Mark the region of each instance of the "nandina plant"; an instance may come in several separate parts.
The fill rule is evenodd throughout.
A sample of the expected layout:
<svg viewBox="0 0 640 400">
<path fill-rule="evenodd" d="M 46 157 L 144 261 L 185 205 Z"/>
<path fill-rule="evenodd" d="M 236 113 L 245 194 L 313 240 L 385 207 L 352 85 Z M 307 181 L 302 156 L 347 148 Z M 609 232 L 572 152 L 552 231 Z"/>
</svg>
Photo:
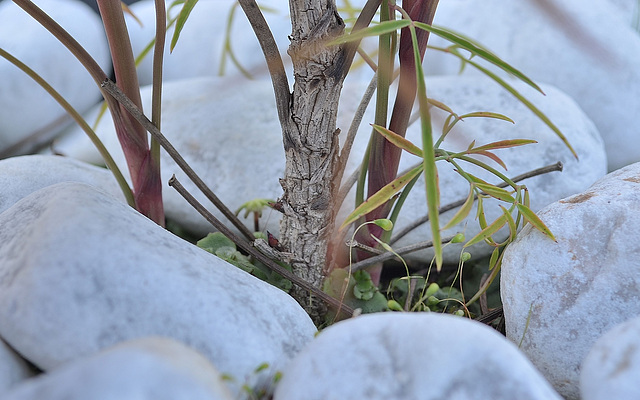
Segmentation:
<svg viewBox="0 0 640 400">
<path fill-rule="evenodd" d="M 480 57 L 538 89 L 533 82 L 475 42 L 447 30 L 432 25 L 438 0 L 405 0 L 399 5 L 393 0 L 368 0 L 348 33 L 333 0 L 290 0 L 292 30 L 289 54 L 292 58 L 295 81 L 291 92 L 279 50 L 255 0 L 238 0 L 260 41 L 272 79 L 287 161 L 285 175 L 282 180 L 283 194 L 275 205 L 283 214 L 278 248 L 290 255 L 292 273 L 267 259 L 248 242 L 254 236 L 222 205 L 217 205 L 246 237 L 238 237 L 217 221 L 215 227 L 234 239 L 239 247 L 295 283 L 292 294 L 319 323 L 328 303 L 339 309 L 351 309 L 320 291 L 326 278 L 337 265 L 331 248 L 341 245 L 335 241 L 353 222 L 365 227 L 357 238 L 368 245 L 384 245 L 393 225 L 384 231 L 372 222 L 387 216 L 393 221 L 407 194 L 421 174 L 425 179 L 426 205 L 429 215 L 437 269 L 442 265 L 439 214 L 439 192 L 435 162 L 451 162 L 470 186 L 469 195 L 451 221 L 445 227 L 453 226 L 467 216 L 476 198 L 481 211 L 483 198 L 490 196 L 506 203 L 503 216 L 492 222 L 479 220 L 483 231 L 466 245 L 484 240 L 500 249 L 505 243 L 494 243 L 491 235 L 507 224 L 511 241 L 521 223 L 529 223 L 553 238 L 542 222 L 528 209 L 528 191 L 503 174 L 469 155 L 481 155 L 502 162 L 491 150 L 530 143 L 517 139 L 470 147 L 466 152 L 453 153 L 440 148 L 448 132 L 462 118 L 476 117 L 509 118 L 495 113 L 482 112 L 459 115 L 445 105 L 428 98 L 421 64 L 430 34 L 436 34 L 452 42 L 452 46 L 440 49 L 483 71 L 528 106 L 562 137 L 556 127 L 507 83 L 471 59 Z M 163 224 L 159 165 L 159 143 L 163 146 L 184 170 L 189 168 L 160 133 L 160 111 L 162 60 L 166 18 L 164 1 L 156 0 L 156 39 L 154 45 L 154 90 L 151 122 L 142 113 L 134 60 L 120 4 L 117 0 L 98 0 L 112 54 L 116 83 L 112 86 L 107 76 L 81 47 L 53 21 L 28 0 L 14 0 L 63 42 L 85 65 L 103 91 L 125 154 L 133 186 L 129 191 L 107 153 L 104 159 L 119 179 L 131 204 L 157 222 Z M 335 232 L 336 213 L 345 188 L 339 189 L 353 137 L 340 152 L 336 123 L 337 109 L 343 82 L 357 53 L 360 40 L 367 36 L 379 36 L 379 61 L 367 60 L 377 71 L 376 117 L 369 150 L 363 164 L 356 209 L 341 226 L 341 232 Z M 422 147 L 407 141 L 404 137 L 416 97 L 422 133 Z M 508 191 L 466 173 L 460 161 L 481 166 L 505 182 Z M 451 113 L 451 121 L 439 135 L 431 130 L 430 107 L 437 107 Z M 398 177 L 398 163 L 402 150 L 422 157 L 423 163 Z M 180 29 L 197 0 L 187 0 L 179 17 L 172 47 L 177 39 Z M 390 87 L 397 73 L 399 83 L 391 118 L 386 115 Z M 376 284 L 381 266 L 375 265 L 369 269 Z M 499 266 L 501 252 L 495 251 L 491 261 L 492 266 Z M 17 60 L 12 59 L 36 80 L 36 75 Z M 86 123 L 78 121 L 100 147 Z M 380 23 L 369 26 L 379 11 Z M 195 174 L 187 173 L 197 183 L 202 181 Z M 361 262 L 369 253 L 358 252 Z M 399 71 L 393 71 L 396 58 L 399 62 Z M 368 184 L 367 200 L 364 196 L 365 180 Z M 145 131 L 153 134 L 150 144 Z M 494 278 L 499 268 L 493 268 Z M 3 50 L 1 55 L 11 59 Z M 461 50 L 470 53 L 466 58 Z"/>
</svg>

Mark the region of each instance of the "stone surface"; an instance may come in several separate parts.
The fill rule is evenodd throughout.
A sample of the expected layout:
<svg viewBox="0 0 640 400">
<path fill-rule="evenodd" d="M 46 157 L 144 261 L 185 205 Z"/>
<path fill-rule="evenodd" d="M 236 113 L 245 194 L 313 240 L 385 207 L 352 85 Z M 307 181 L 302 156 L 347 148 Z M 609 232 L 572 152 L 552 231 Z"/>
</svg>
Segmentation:
<svg viewBox="0 0 640 400">
<path fill-rule="evenodd" d="M 45 371 L 126 340 L 153 335 L 173 338 L 197 350 L 211 361 L 221 372 L 233 376 L 241 383 L 262 363 L 269 363 L 273 369 L 281 367 L 313 337 L 316 328 L 301 307 L 285 293 L 160 228 L 142 215 L 93 187 L 78 183 L 61 183 L 33 193 L 0 215 L 0 335 L 26 358 Z"/>
<path fill-rule="evenodd" d="M 620 11 L 607 0 L 561 0 L 485 1 L 455 0 L 439 3 L 434 23 L 462 33 L 483 44 L 496 54 L 538 82 L 544 82 L 556 86 L 574 99 L 597 126 L 604 140 L 609 160 L 609 171 L 640 160 L 640 143 L 635 118 L 640 106 L 640 37 Z M 459 70 L 458 58 L 432 51 L 425 63 L 428 72 L 434 74 L 456 74 Z M 445 42 L 433 37 L 429 44 L 443 46 Z M 472 66 L 465 68 L 465 73 L 480 74 Z"/>
<path fill-rule="evenodd" d="M 178 399 L 201 400 L 228 400 L 233 399 L 218 371 L 200 354 L 176 341 L 157 337 L 149 337 L 122 343 L 86 358 L 75 360 L 38 377 L 25 382 L 6 394 L 2 399 L 9 400 L 41 400 L 45 394 L 47 400 L 114 400 L 118 399 L 155 400 L 173 400 Z"/>
<path fill-rule="evenodd" d="M 283 372 L 283 377 L 276 389 L 274 400 L 378 399 L 428 400 L 433 399 L 467 400 L 504 399 L 561 399 L 517 348 L 494 330 L 479 323 L 458 317 L 432 313 L 408 314 L 380 313 L 366 315 L 341 322 L 326 329 L 297 356 Z"/>
<path fill-rule="evenodd" d="M 59 92 L 79 112 L 85 112 L 100 99 L 99 89 L 85 69 L 65 47 L 52 35 L 15 4 L 10 1 L 2 1 L 0 5 L 0 46 L 34 70 Z M 30 151 L 37 145 L 49 140 L 71 121 L 66 115 L 65 111 L 37 84 L 23 72 L 3 58 L 0 58 L 0 75 L 3 81 L 0 93 L 0 159 L 17 153 Z M 73 36 L 96 60 L 104 69 L 110 68 L 109 52 L 103 28 L 99 17 L 86 5 L 78 1 L 38 0 L 37 4 Z"/>
<path fill-rule="evenodd" d="M 623 17 L 629 21 L 631 27 L 637 30 L 639 21 L 638 19 L 639 15 L 639 3 L 635 0 L 608 0 L 611 4 L 615 5 L 619 12 L 622 13 Z"/>
<path fill-rule="evenodd" d="M 586 191 L 551 204 L 538 214 L 558 239 L 555 243 L 529 227 L 524 228 L 520 236 L 505 252 L 502 266 L 501 291 L 508 337 L 517 343 L 522 340 L 521 348 L 563 396 L 569 399 L 579 399 L 578 382 L 580 364 L 596 340 L 609 329 L 629 318 L 640 306 L 640 249 L 637 238 L 640 221 L 640 164 L 636 163 L 607 175 Z"/>
<path fill-rule="evenodd" d="M 197 3 L 182 30 L 175 49 L 170 53 L 169 48 L 175 27 L 168 28 L 165 51 L 163 76 L 166 81 L 200 77 L 225 75 L 232 80 L 244 80 L 242 73 L 229 56 L 223 56 L 228 18 L 233 11 L 230 47 L 238 62 L 252 77 L 268 78 L 268 73 L 263 54 L 253 31 L 241 9 L 234 0 L 204 0 Z M 155 16 L 154 1 L 144 0 L 131 5 L 131 11 L 143 22 L 142 26 L 130 16 L 126 17 L 135 55 L 140 54 L 155 35 Z M 288 15 L 288 3 L 272 0 L 260 1 L 260 6 L 266 7 L 269 11 L 263 13 L 273 32 L 281 53 L 285 56 L 289 44 L 288 35 L 292 32 Z M 141 63 L 138 68 L 139 77 L 141 85 L 152 84 L 152 51 Z M 169 10 L 169 15 L 173 17 L 179 14 L 181 5 Z M 290 64 L 289 57 L 283 58 Z"/>
<path fill-rule="evenodd" d="M 21 199 L 34 192 L 47 186 L 67 181 L 83 182 L 98 187 L 124 202 L 124 197 L 111 172 L 103 168 L 97 167 L 80 161 L 65 157 L 41 155 L 28 155 L 0 160 L 0 185 L 3 189 L 0 193 L 0 214 Z"/>
<path fill-rule="evenodd" d="M 640 376 L 640 317 L 635 317 L 615 327 L 602 336 L 591 349 L 581 365 L 580 385 L 582 400 L 633 399 L 640 398 L 640 387 L 637 383 Z"/>
<path fill-rule="evenodd" d="M 460 115 L 478 111 L 489 111 L 503 114 L 511 118 L 515 124 L 500 120 L 484 118 L 468 118 L 456 125 L 447 136 L 440 148 L 451 151 L 464 151 L 475 140 L 476 145 L 482 145 L 501 140 L 514 139 L 533 139 L 539 143 L 508 149 L 495 150 L 495 154 L 503 160 L 507 167 L 507 171 L 486 157 L 476 157 L 511 178 L 537 168 L 560 162 L 565 166 L 562 172 L 555 172 L 521 181 L 529 188 L 532 210 L 536 211 L 553 202 L 569 195 L 583 191 L 606 173 L 606 157 L 601 139 L 595 126 L 573 101 L 560 91 L 551 86 L 543 85 L 546 97 L 525 85 L 513 82 L 514 86 L 546 115 L 565 135 L 579 156 L 578 162 L 556 134 L 515 98 L 495 83 L 485 78 L 473 77 L 434 77 L 427 79 L 428 96 L 447 105 Z M 437 165 L 440 185 L 440 202 L 442 206 L 468 197 L 469 185 L 446 161 L 439 161 Z M 405 202 L 394 229 L 396 233 L 427 213 L 423 178 L 420 178 Z M 442 233 L 443 237 L 463 231 L 469 240 L 480 231 L 474 206 L 473 210 L 465 221 Z M 394 244 L 394 248 L 431 239 L 429 224 L 424 224 Z M 461 163 L 462 169 L 493 184 L 501 181 L 475 165 Z M 441 110 L 432 109 L 434 138 L 441 134 L 444 121 L 448 114 Z M 484 204 L 487 221 L 493 221 L 502 214 L 498 201 L 486 200 Z M 455 263 L 459 260 L 462 245 L 450 245 L 444 248 L 445 261 Z M 489 255 L 494 248 L 482 243 L 466 249 L 476 258 Z M 409 127 L 406 137 L 422 148 L 422 142 L 419 122 Z M 399 171 L 405 170 L 420 160 L 416 157 L 407 153 L 402 158 Z M 447 223 L 455 214 L 455 210 L 441 214 L 441 226 Z M 422 251 L 409 257 L 419 257 L 428 261 L 434 254 L 430 251 Z M 495 236 L 496 240 L 505 240 L 509 232 L 505 229 Z M 361 153 L 364 146 L 360 144 L 355 151 Z"/>
<path fill-rule="evenodd" d="M 1 339 L 0 340 L 0 396 L 20 382 L 36 374 L 31 366 L 18 354 Z"/>
</svg>

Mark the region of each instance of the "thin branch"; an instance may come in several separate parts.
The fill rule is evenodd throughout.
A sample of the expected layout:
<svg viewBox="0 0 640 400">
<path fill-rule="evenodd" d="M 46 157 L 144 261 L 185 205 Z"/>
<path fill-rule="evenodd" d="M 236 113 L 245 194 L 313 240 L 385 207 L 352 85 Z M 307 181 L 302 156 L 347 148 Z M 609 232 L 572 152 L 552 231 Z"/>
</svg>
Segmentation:
<svg viewBox="0 0 640 400">
<path fill-rule="evenodd" d="M 248 241 L 237 235 L 227 227 L 200 204 L 181 184 L 174 175 L 169 181 L 169 185 L 178 191 L 193 208 L 194 208 L 218 230 L 234 242 L 239 247 L 247 253 L 254 257 L 270 269 L 302 288 L 313 294 L 330 306 L 334 307 L 339 312 L 345 312 L 349 317 L 353 315 L 354 310 L 336 299 L 321 291 L 278 264 L 259 251 Z"/>
<path fill-rule="evenodd" d="M 392 259 L 397 255 L 403 255 L 424 249 L 433 247 L 433 241 L 424 241 L 397 249 L 393 252 L 385 252 L 376 256 L 363 260 L 346 267 L 350 269 L 351 273 L 363 269 L 372 265 Z M 454 236 L 450 236 L 442 239 L 441 243 L 444 244 L 448 243 L 452 240 Z"/>
<path fill-rule="evenodd" d="M 519 175 L 512 179 L 513 182 L 516 182 L 533 177 L 544 174 L 563 170 L 563 165 L 560 161 L 556 163 L 536 169 Z M 425 215 L 404 228 L 400 231 L 396 233 L 389 243 L 392 244 L 396 242 L 411 231 L 415 229 L 429 220 L 428 215 Z M 439 214 L 440 214 L 463 205 L 466 200 L 466 198 L 448 204 L 443 206 L 439 209 Z M 503 182 L 495 186 L 502 188 L 507 187 L 509 183 Z M 475 195 L 473 200 L 477 199 L 477 195 Z"/>
<path fill-rule="evenodd" d="M 159 130 L 155 126 L 110 79 L 106 79 L 100 86 L 124 107 L 158 142 L 173 159 L 176 163 L 202 192 L 245 237 L 249 240 L 253 240 L 254 236 L 249 230 L 237 217 L 232 211 L 227 208 L 186 162 L 173 146 Z"/>
<path fill-rule="evenodd" d="M 375 73 L 374 76 L 366 89 L 364 94 L 353 118 L 342 149 L 339 156 L 335 181 L 338 185 L 341 182 L 344 174 L 347 163 L 352 147 L 363 118 L 371 99 L 377 88 L 377 76 Z M 339 199 L 338 206 L 342 203 L 342 199 Z"/>
<path fill-rule="evenodd" d="M 264 55 L 271 78 L 275 96 L 278 115 L 282 128 L 288 126 L 290 117 L 290 107 L 291 95 L 288 81 L 281 56 L 274 38 L 270 29 L 260 9 L 255 0 L 238 0 L 238 1 L 251 25 L 258 40 Z"/>
<path fill-rule="evenodd" d="M 381 4 L 382 0 L 368 0 L 364 7 L 362 9 L 352 29 L 352 33 L 365 28 L 369 25 Z M 341 68 L 340 73 L 342 77 L 346 76 L 353 62 L 355 55 L 360 44 L 360 40 L 353 41 L 343 44 L 343 50 L 342 61 L 335 64 L 335 68 Z M 334 74 L 331 70 L 329 73 Z"/>
</svg>

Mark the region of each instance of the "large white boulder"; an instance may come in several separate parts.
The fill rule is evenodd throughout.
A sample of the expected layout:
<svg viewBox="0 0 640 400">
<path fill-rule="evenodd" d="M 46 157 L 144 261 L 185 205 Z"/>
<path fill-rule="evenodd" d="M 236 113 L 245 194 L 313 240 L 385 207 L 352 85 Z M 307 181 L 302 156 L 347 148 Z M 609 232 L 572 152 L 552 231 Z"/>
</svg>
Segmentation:
<svg viewBox="0 0 640 400">
<path fill-rule="evenodd" d="M 50 33 L 13 2 L 4 0 L 0 5 L 0 46 L 34 70 L 65 98 L 78 112 L 84 112 L 94 105 L 100 98 L 99 88 L 79 61 Z M 65 112 L 51 96 L 26 74 L 3 58 L 0 58 L 0 75 L 2 79 L 2 89 L 0 93 L 0 158 L 18 153 L 31 151 L 61 131 L 70 121 Z M 109 50 L 100 18 L 85 4 L 79 1 L 59 0 L 39 0 L 34 2 L 54 19 L 84 47 L 108 73 L 110 66 Z"/>
<path fill-rule="evenodd" d="M 522 341 L 521 348 L 563 396 L 569 399 L 579 399 L 578 381 L 581 362 L 596 340 L 607 331 L 630 317 L 640 306 L 640 249 L 638 245 L 638 227 L 640 223 L 640 162 L 611 173 L 583 192 L 551 204 L 538 214 L 556 237 L 557 244 L 530 226 L 524 228 L 517 240 L 507 248 L 504 254 L 500 284 L 508 338 L 518 343 Z"/>
<path fill-rule="evenodd" d="M 463 0 L 453 0 L 439 3 L 434 23 L 462 33 L 483 44 L 500 57 L 522 71 L 534 80 L 554 85 L 572 97 L 594 122 L 603 137 L 608 157 L 610 171 L 640 160 L 640 144 L 635 117 L 640 109 L 640 44 L 640 37 L 620 11 L 607 0 L 551 0 L 547 1 L 527 0 L 506 2 L 498 0 L 481 1 Z M 433 51 L 427 51 L 425 66 L 430 74 L 456 74 L 459 70 L 459 60 L 453 56 Z M 444 47 L 449 43 L 432 36 L 429 43 Z M 464 74 L 480 74 L 474 67 L 467 66 Z"/>
<path fill-rule="evenodd" d="M 35 375 L 35 371 L 27 362 L 27 361 L 14 351 L 4 340 L 0 339 L 0 397 L 7 391 L 22 381 Z"/>
<path fill-rule="evenodd" d="M 266 362 L 274 369 L 281 367 L 313 337 L 316 327 L 298 303 L 282 291 L 256 278 L 164 230 L 131 208 L 94 187 L 79 183 L 61 183 L 38 191 L 23 199 L 0 215 L 0 335 L 26 358 L 42 369 L 47 370 L 126 340 L 152 335 L 170 337 L 189 345 L 204 355 L 223 373 L 233 376 L 239 383 L 252 376 L 255 368 Z"/>
<path fill-rule="evenodd" d="M 516 347 L 494 330 L 482 324 L 459 317 L 430 313 L 379 313 L 366 315 L 337 323 L 321 332 L 283 371 L 283 376 L 274 394 L 274 400 L 379 399 L 427 400 L 448 399 L 484 400 L 489 399 L 538 399 L 543 400 L 561 399 L 549 384 Z"/>
<path fill-rule="evenodd" d="M 86 399 L 99 400 L 129 399 L 144 400 L 173 400 L 178 399 L 201 400 L 229 400 L 233 398 L 218 372 L 210 362 L 197 352 L 171 339 L 156 337 L 148 337 L 122 343 L 91 356 L 73 361 L 42 375 L 24 382 L 3 396 L 3 400 L 41 400 L 46 392 L 46 400 L 82 400 Z"/>
<path fill-rule="evenodd" d="M 0 161 L 0 185 L 3 189 L 0 193 L 0 214 L 21 199 L 38 190 L 51 185 L 69 181 L 86 183 L 99 188 L 124 202 L 124 197 L 112 173 L 104 168 L 98 167 L 72 158 L 46 155 L 29 155 L 8 158 Z"/>
<path fill-rule="evenodd" d="M 581 400 L 633 399 L 640 398 L 640 387 L 637 383 L 637 379 L 640 375 L 640 317 L 635 317 L 618 325 L 606 333 L 595 343 L 582 363 L 580 379 Z"/>
</svg>

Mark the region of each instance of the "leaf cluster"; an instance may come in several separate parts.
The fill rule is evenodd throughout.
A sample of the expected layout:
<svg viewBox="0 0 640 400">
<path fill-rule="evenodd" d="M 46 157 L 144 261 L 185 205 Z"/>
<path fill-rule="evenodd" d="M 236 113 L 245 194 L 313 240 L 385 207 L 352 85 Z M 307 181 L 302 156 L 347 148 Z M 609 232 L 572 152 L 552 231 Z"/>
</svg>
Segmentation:
<svg viewBox="0 0 640 400">
<path fill-rule="evenodd" d="M 281 289 L 288 293 L 292 286 L 292 282 L 284 278 L 261 263 L 243 254 L 237 250 L 235 243 L 220 232 L 209 233 L 205 238 L 199 240 L 196 244 L 200 248 L 209 252 L 256 277 L 273 285 Z M 283 263 L 279 264 L 290 271 L 290 267 Z"/>
</svg>

